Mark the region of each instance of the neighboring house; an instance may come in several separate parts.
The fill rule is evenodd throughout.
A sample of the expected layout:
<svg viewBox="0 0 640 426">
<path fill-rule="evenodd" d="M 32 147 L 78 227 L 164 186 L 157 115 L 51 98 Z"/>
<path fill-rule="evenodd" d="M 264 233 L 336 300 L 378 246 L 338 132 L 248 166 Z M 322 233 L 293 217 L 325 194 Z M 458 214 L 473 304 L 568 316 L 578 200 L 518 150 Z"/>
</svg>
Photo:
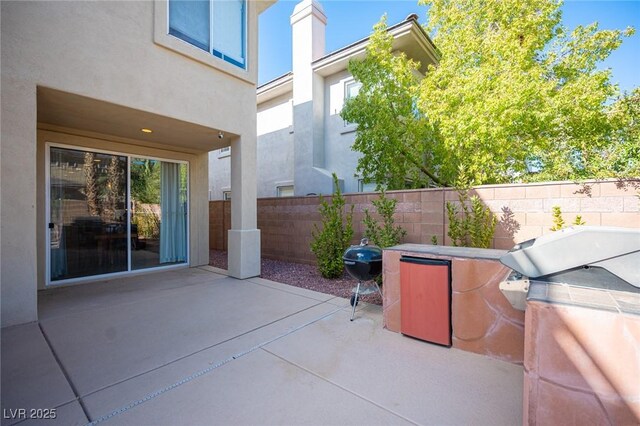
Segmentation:
<svg viewBox="0 0 640 426">
<path fill-rule="evenodd" d="M 355 175 L 359 154 L 351 150 L 355 137 L 356 125 L 344 122 L 340 115 L 345 99 L 356 95 L 360 86 L 346 70 L 350 59 L 363 58 L 370 38 L 365 38 L 329 54 L 325 53 L 325 30 L 327 19 L 319 2 L 314 0 L 305 0 L 296 5 L 291 18 L 293 71 L 262 85 L 257 89 L 258 115 L 257 119 L 258 147 L 257 173 L 258 197 L 268 197 L 331 193 L 333 188 L 331 173 L 336 172 L 345 192 L 372 191 L 376 184 L 366 184 Z M 387 28 L 394 38 L 394 49 L 403 52 L 421 63 L 420 71 L 423 75 L 428 65 L 437 63 L 439 55 L 434 45 L 417 21 L 417 15 L 411 15 L 403 21 Z M 210 161 L 210 200 L 231 197 L 229 173 L 229 151 L 211 152 Z"/>
<path fill-rule="evenodd" d="M 1 306 L 3 327 L 37 320 L 37 290 L 130 274 L 208 264 L 208 152 L 231 146 L 231 186 L 237 195 L 232 202 L 232 228 L 229 232 L 229 273 L 238 278 L 260 275 L 260 234 L 256 226 L 256 140 L 257 16 L 275 1 L 184 1 L 131 2 L 1 2 L 1 141 Z"/>
</svg>

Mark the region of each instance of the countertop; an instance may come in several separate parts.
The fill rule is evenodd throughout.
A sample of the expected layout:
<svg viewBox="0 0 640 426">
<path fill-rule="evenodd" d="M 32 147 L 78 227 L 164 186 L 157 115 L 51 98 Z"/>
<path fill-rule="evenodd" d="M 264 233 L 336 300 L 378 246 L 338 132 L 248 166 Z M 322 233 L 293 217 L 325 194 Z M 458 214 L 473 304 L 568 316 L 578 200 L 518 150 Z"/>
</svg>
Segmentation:
<svg viewBox="0 0 640 426">
<path fill-rule="evenodd" d="M 467 258 L 489 260 L 494 260 L 498 261 L 500 257 L 508 252 L 505 250 L 489 249 L 462 247 L 445 246 L 421 244 L 402 244 L 387 248 L 383 250 L 410 252 L 421 254 L 463 258 Z"/>
<path fill-rule="evenodd" d="M 527 297 L 527 301 L 537 301 L 555 304 L 571 305 L 636 315 L 640 315 L 640 293 L 630 285 L 630 291 L 622 291 L 607 289 L 582 287 L 565 284 L 543 282 L 532 280 Z"/>
</svg>

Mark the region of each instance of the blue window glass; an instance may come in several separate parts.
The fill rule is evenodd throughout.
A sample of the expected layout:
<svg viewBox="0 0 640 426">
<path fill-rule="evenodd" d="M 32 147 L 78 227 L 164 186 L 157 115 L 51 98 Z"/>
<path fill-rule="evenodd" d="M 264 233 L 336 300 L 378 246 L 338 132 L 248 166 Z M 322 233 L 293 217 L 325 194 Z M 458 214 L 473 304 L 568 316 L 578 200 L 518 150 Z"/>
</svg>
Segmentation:
<svg viewBox="0 0 640 426">
<path fill-rule="evenodd" d="M 244 0 L 211 1 L 212 13 L 212 52 L 214 55 L 243 68 L 245 67 L 245 38 Z"/>
<path fill-rule="evenodd" d="M 244 69 L 246 65 L 246 0 L 169 0 L 169 34 L 177 37 L 226 61 Z"/>
<path fill-rule="evenodd" d="M 210 23 L 209 0 L 186 1 L 180 0 L 169 0 L 169 33 L 203 50 L 209 51 L 210 47 Z"/>
</svg>

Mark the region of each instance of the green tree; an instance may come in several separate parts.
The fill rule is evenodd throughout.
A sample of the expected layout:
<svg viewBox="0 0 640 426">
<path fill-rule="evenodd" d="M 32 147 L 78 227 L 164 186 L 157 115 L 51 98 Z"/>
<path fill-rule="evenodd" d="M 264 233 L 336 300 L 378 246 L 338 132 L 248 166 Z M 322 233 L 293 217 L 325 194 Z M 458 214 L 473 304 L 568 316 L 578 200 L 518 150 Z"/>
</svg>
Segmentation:
<svg viewBox="0 0 640 426">
<path fill-rule="evenodd" d="M 126 194 L 123 190 L 122 180 L 125 173 L 123 169 L 124 164 L 119 159 L 117 156 L 111 156 L 107 168 L 106 185 L 103 203 L 102 204 L 103 208 L 101 214 L 104 221 L 109 222 L 117 221 L 118 210 L 122 208 L 126 198 Z"/>
<path fill-rule="evenodd" d="M 435 149 L 423 116 L 418 112 L 416 103 L 420 93 L 420 80 L 417 75 L 418 63 L 408 58 L 401 52 L 392 53 L 393 45 L 393 38 L 386 30 L 386 16 L 375 26 L 364 60 L 351 60 L 348 67 L 351 73 L 362 85 L 357 96 L 348 100 L 341 113 L 342 119 L 359 124 L 352 149 L 361 153 L 356 171 L 367 181 L 378 183 L 378 189 L 405 189 L 408 181 L 415 188 L 427 186 L 430 181 L 443 186 L 448 183 L 439 178 L 435 171 L 437 163 L 431 154 Z"/>
<path fill-rule="evenodd" d="M 160 204 L 160 162 L 156 160 L 144 159 L 134 159 L 131 164 L 131 189 L 132 197 L 138 202 L 148 204 Z"/>
<path fill-rule="evenodd" d="M 603 156 L 603 162 L 606 167 L 606 177 L 617 177 L 621 178 L 630 177 L 640 177 L 640 88 L 636 88 L 630 93 L 626 93 L 619 97 L 610 107 L 609 112 L 615 130 L 612 136 L 613 142 Z"/>
<path fill-rule="evenodd" d="M 84 155 L 83 171 L 85 178 L 84 196 L 86 196 L 89 215 L 94 216 L 98 216 L 99 212 L 98 207 L 98 191 L 96 177 L 95 154 L 92 152 L 86 152 Z"/>
<path fill-rule="evenodd" d="M 417 64 L 401 53 L 394 52 L 385 17 L 375 26 L 365 59 L 350 62 L 349 71 L 363 84 L 358 96 L 349 100 L 342 112 L 343 119 L 359 124 L 353 149 L 363 154 L 357 169 L 364 177 L 393 189 L 402 188 L 407 178 L 416 186 L 457 185 L 460 170 L 464 170 L 471 184 L 604 177 L 617 167 L 622 175 L 628 173 L 637 138 L 628 121 L 637 122 L 637 113 L 630 98 L 621 98 L 616 115 L 609 106 L 619 90 L 610 81 L 610 70 L 598 70 L 597 65 L 621 44 L 623 37 L 633 35 L 633 30 L 598 30 L 597 24 L 577 27 L 570 35 L 561 24 L 561 2 L 553 0 L 505 0 L 497 2 L 421 0 L 420 4 L 429 5 L 429 20 L 426 27 L 441 55 L 438 66 L 430 66 L 423 79 L 416 77 Z M 615 158 L 609 152 L 624 156 Z"/>
</svg>

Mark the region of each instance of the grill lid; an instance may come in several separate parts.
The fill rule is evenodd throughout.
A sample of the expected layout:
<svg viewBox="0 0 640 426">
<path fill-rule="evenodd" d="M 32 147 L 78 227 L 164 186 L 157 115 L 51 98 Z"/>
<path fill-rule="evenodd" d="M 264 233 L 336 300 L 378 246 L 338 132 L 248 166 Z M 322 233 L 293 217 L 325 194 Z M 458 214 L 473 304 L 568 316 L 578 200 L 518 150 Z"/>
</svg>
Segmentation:
<svg viewBox="0 0 640 426">
<path fill-rule="evenodd" d="M 608 279 L 601 273 L 612 274 L 614 280 L 619 279 L 640 289 L 640 230 L 623 228 L 578 226 L 567 228 L 518 244 L 500 259 L 501 263 L 517 272 L 530 278 L 551 278 L 555 281 L 568 282 L 590 280 L 602 283 Z"/>
<path fill-rule="evenodd" d="M 382 261 L 382 249 L 374 245 L 369 245 L 369 241 L 367 238 L 363 238 L 359 245 L 352 245 L 344 252 L 343 256 L 343 260 L 357 261 L 358 262 L 368 263 L 376 261 Z"/>
</svg>

